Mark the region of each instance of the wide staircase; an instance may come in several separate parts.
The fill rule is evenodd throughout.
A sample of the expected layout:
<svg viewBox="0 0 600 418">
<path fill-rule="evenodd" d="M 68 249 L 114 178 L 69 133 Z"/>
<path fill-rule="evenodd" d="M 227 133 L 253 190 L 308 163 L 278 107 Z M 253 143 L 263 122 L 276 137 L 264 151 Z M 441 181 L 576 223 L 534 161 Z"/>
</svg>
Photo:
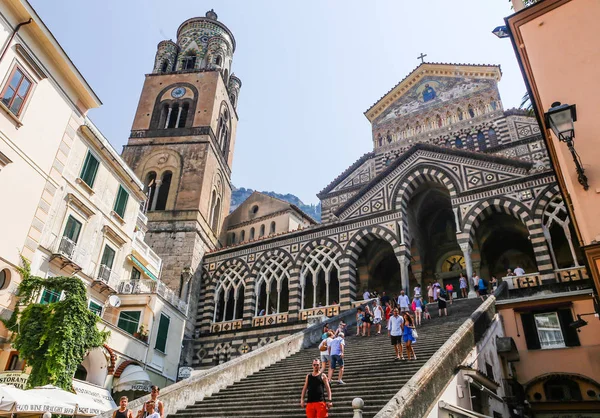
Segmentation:
<svg viewBox="0 0 600 418">
<path fill-rule="evenodd" d="M 337 372 L 331 384 L 332 389 L 333 407 L 330 411 L 329 417 L 352 417 L 351 401 L 357 396 L 364 400 L 364 418 L 373 417 L 429 359 L 471 314 L 482 301 L 478 299 L 459 300 L 448 306 L 449 316 L 438 318 L 438 309 L 431 309 L 432 319 L 423 321 L 422 326 L 418 328 L 419 338 L 414 346 L 418 360 L 395 361 L 394 351 L 384 328 L 381 335 L 375 335 L 373 328 L 370 337 L 356 336 L 356 328 L 350 329 L 346 340 L 344 385 L 337 384 Z M 306 374 L 311 372 L 312 360 L 320 355 L 317 346 L 301 351 L 262 370 L 174 414 L 177 418 L 194 417 L 208 417 L 212 418 L 231 417 L 258 418 L 302 418 L 306 416 L 300 406 L 300 396 Z"/>
</svg>

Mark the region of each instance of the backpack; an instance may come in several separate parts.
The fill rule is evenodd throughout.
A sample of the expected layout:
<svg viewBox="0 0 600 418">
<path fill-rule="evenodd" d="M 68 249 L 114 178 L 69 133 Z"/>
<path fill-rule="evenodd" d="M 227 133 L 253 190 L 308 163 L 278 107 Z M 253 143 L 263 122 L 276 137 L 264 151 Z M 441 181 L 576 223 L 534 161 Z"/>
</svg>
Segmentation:
<svg viewBox="0 0 600 418">
<path fill-rule="evenodd" d="M 440 297 L 444 298 L 445 300 L 448 296 L 447 291 L 445 289 L 441 288 L 440 291 Z"/>
<path fill-rule="evenodd" d="M 328 347 L 327 346 L 327 339 L 324 339 L 319 346 L 319 350 L 322 352 L 327 351 Z"/>
</svg>

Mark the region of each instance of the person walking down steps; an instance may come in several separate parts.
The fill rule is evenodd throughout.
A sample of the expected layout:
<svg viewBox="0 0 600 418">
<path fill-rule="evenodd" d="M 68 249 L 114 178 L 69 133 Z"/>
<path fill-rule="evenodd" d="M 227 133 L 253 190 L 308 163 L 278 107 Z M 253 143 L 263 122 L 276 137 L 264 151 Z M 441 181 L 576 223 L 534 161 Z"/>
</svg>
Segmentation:
<svg viewBox="0 0 600 418">
<path fill-rule="evenodd" d="M 308 418 L 328 418 L 328 409 L 332 407 L 332 396 L 328 378 L 321 372 L 319 359 L 315 358 L 312 362 L 312 373 L 309 373 L 306 377 L 302 391 L 300 404 L 301 408 L 305 408 L 306 416 Z M 325 396 L 325 390 L 327 393 L 327 402 Z M 305 395 L 306 397 L 306 404 L 305 401 Z"/>
<path fill-rule="evenodd" d="M 331 381 L 333 377 L 335 370 L 339 367 L 337 384 L 345 384 L 342 379 L 344 370 L 344 352 L 345 348 L 344 333 L 339 333 L 337 337 L 332 340 L 328 344 L 328 350 L 330 357 L 330 366 L 328 374 L 329 381 Z"/>
<path fill-rule="evenodd" d="M 390 318 L 388 325 L 388 335 L 391 339 L 391 344 L 395 350 L 395 360 L 404 360 L 402 343 L 403 325 L 404 320 L 399 314 L 398 308 L 394 308 L 392 316 Z"/>
</svg>

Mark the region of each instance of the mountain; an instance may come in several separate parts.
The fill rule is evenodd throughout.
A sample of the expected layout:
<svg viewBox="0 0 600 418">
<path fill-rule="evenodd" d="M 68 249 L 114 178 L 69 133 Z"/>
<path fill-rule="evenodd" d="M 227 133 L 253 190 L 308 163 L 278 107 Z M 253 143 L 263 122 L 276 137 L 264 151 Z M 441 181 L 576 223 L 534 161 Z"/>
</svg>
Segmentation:
<svg viewBox="0 0 600 418">
<path fill-rule="evenodd" d="M 321 206 L 320 202 L 316 205 L 313 204 L 309 205 L 305 204 L 296 196 L 292 194 L 279 194 L 279 193 L 263 191 L 262 193 L 288 202 L 298 207 L 307 214 L 318 222 L 321 222 Z M 239 188 L 233 186 L 232 191 L 230 213 L 234 210 L 255 191 L 253 189 Z"/>
</svg>

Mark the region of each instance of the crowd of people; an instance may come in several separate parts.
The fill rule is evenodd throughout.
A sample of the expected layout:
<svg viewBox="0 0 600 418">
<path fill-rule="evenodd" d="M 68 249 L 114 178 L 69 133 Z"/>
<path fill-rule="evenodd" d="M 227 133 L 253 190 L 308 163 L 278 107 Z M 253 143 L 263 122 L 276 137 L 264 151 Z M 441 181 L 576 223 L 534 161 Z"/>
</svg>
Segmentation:
<svg viewBox="0 0 600 418">
<path fill-rule="evenodd" d="M 151 398 L 143 404 L 142 408 L 136 413 L 135 418 L 164 418 L 164 405 L 162 401 L 158 400 L 160 389 L 156 386 L 151 386 Z M 128 396 L 121 396 L 119 404 L 119 408 L 113 412 L 112 418 L 134 418 L 133 411 L 128 408 Z"/>
</svg>

